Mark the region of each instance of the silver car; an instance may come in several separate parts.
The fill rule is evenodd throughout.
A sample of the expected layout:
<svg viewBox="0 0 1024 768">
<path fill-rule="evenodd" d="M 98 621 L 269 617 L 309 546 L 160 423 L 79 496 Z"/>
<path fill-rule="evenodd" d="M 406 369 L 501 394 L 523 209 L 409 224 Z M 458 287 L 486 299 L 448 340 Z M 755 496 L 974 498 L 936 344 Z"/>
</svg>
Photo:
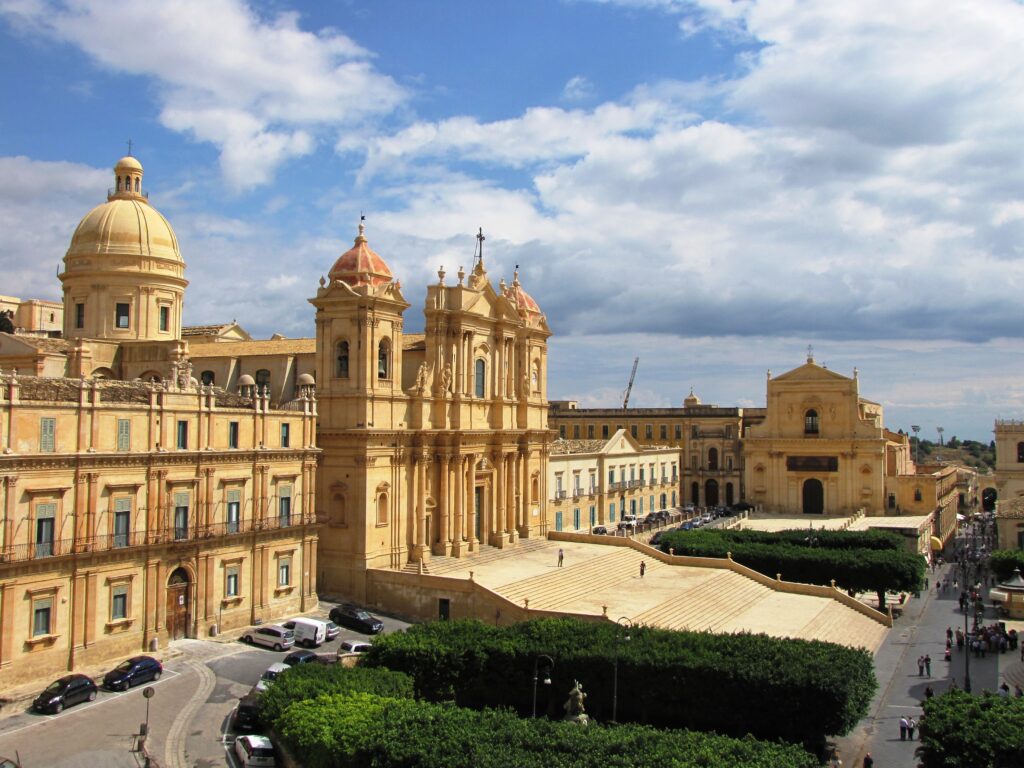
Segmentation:
<svg viewBox="0 0 1024 768">
<path fill-rule="evenodd" d="M 282 651 L 292 648 L 294 644 L 294 632 L 279 625 L 270 625 L 257 627 L 247 631 L 242 638 L 244 642 L 271 648 L 276 651 Z"/>
</svg>

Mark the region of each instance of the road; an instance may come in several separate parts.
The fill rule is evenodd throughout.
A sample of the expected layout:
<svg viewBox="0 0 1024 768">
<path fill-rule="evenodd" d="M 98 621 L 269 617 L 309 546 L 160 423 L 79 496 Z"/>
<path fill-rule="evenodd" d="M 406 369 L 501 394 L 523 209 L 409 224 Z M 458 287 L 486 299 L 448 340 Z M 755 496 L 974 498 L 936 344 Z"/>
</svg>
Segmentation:
<svg viewBox="0 0 1024 768">
<path fill-rule="evenodd" d="M 184 640 L 172 644 L 173 657 L 165 663 L 162 679 L 151 684 L 155 693 L 149 701 L 150 751 L 164 768 L 189 768 L 238 767 L 231 749 L 234 737 L 230 729 L 231 716 L 239 698 L 248 692 L 266 668 L 287 654 L 248 646 L 236 641 Z M 143 759 L 132 750 L 140 725 L 146 721 L 146 700 L 141 686 L 126 692 L 101 691 L 96 701 L 72 707 L 58 715 L 40 715 L 26 710 L 0 720 L 0 756 L 20 756 L 24 768 L 139 768 Z M 316 652 L 333 657 L 344 639 L 365 639 L 365 635 L 344 628 L 338 638 L 318 648 Z M 409 626 L 399 620 L 381 615 L 386 632 Z M 313 616 L 325 618 L 331 604 L 321 603 L 321 610 Z"/>
</svg>

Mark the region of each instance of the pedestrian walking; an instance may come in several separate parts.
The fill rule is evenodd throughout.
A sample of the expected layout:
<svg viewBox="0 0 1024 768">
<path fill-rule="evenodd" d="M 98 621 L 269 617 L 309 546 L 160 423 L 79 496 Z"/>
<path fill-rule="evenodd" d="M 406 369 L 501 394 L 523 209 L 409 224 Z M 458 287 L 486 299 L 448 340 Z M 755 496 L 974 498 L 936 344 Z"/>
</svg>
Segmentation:
<svg viewBox="0 0 1024 768">
<path fill-rule="evenodd" d="M 919 669 L 918 676 L 924 676 L 924 657 L 920 655 L 917 661 L 918 671 Z"/>
<path fill-rule="evenodd" d="M 926 701 L 934 696 L 934 690 L 930 685 L 926 687 L 924 692 Z"/>
<path fill-rule="evenodd" d="M 557 567 L 563 567 L 564 553 L 563 549 L 559 548 L 558 552 Z"/>
<path fill-rule="evenodd" d="M 916 720 L 911 716 L 907 721 L 908 740 L 913 741 L 914 739 L 914 735 L 917 724 Z"/>
<path fill-rule="evenodd" d="M 931 660 L 930 655 L 926 654 L 924 657 L 925 674 L 929 677 L 931 676 Z"/>
<path fill-rule="evenodd" d="M 646 565 L 645 561 L 641 561 L 640 566 L 640 577 L 643 578 L 645 574 L 646 569 Z"/>
<path fill-rule="evenodd" d="M 874 768 L 874 761 L 871 753 L 867 753 L 864 758 L 862 764 L 863 768 Z"/>
<path fill-rule="evenodd" d="M 954 633 L 951 627 L 947 627 L 946 634 L 947 641 L 947 645 L 951 645 L 952 643 Z"/>
<path fill-rule="evenodd" d="M 906 716 L 902 716 L 899 721 L 900 733 L 900 740 L 905 741 L 907 736 L 908 726 L 908 720 Z"/>
</svg>

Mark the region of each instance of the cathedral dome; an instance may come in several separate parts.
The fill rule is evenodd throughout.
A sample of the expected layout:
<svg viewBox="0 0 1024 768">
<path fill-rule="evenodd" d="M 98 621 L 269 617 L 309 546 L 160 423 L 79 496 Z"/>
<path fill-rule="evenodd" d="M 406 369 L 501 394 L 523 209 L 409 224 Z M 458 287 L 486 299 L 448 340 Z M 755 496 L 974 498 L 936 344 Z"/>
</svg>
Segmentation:
<svg viewBox="0 0 1024 768">
<path fill-rule="evenodd" d="M 543 315 L 536 301 L 523 289 L 518 276 L 518 270 L 516 270 L 511 287 L 505 288 L 505 296 L 513 301 L 521 317 L 528 320 L 535 320 Z"/>
<path fill-rule="evenodd" d="M 331 280 L 340 280 L 353 287 L 369 285 L 375 287 L 393 282 L 393 276 L 386 262 L 374 251 L 369 246 L 365 234 L 365 226 L 361 221 L 359 231 L 352 248 L 341 255 L 332 267 L 329 273 Z"/>
<path fill-rule="evenodd" d="M 684 407 L 693 407 L 697 406 L 701 404 L 701 400 L 694 392 L 692 386 L 689 395 L 685 398 L 683 403 Z"/>
<path fill-rule="evenodd" d="M 109 191 L 107 202 L 96 207 L 83 217 L 73 235 L 65 260 L 70 271 L 75 265 L 69 260 L 79 257 L 112 256 L 145 257 L 182 262 L 177 238 L 170 224 L 148 201 L 148 195 L 142 191 L 142 166 L 135 157 L 127 156 L 118 161 L 115 167 L 115 187 Z M 96 263 L 89 263 L 91 268 L 102 267 Z"/>
</svg>

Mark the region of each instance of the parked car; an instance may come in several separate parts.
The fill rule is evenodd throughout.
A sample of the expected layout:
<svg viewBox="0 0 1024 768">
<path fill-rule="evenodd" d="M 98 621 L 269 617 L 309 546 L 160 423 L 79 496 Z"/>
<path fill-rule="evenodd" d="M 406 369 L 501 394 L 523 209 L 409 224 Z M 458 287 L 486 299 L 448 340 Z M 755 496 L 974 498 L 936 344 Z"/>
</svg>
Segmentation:
<svg viewBox="0 0 1024 768">
<path fill-rule="evenodd" d="M 57 714 L 67 707 L 86 701 L 92 701 L 96 699 L 98 691 L 98 687 L 92 679 L 82 674 L 69 674 L 55 681 L 40 693 L 33 702 L 32 708 L 37 712 Z"/>
<path fill-rule="evenodd" d="M 687 531 L 692 530 L 696 527 L 692 521 L 688 521 L 679 526 L 677 530 L 682 531 Z"/>
<path fill-rule="evenodd" d="M 665 530 L 659 530 L 652 536 L 649 542 L 650 546 L 656 546 L 659 544 L 665 533 Z"/>
<path fill-rule="evenodd" d="M 254 690 L 258 693 L 264 693 L 274 682 L 279 675 L 291 668 L 289 665 L 279 662 L 271 665 L 262 675 L 260 679 L 257 683 Z"/>
<path fill-rule="evenodd" d="M 162 674 L 162 664 L 157 660 L 149 656 L 140 655 L 126 660 L 105 675 L 103 679 L 103 686 L 111 690 L 126 690 L 135 685 L 145 682 L 159 680 Z"/>
<path fill-rule="evenodd" d="M 317 647 L 327 641 L 327 622 L 315 619 L 299 617 L 282 625 L 289 629 L 292 629 L 295 634 L 294 640 L 296 644 L 310 648 Z"/>
<path fill-rule="evenodd" d="M 383 622 L 357 606 L 350 604 L 342 604 L 330 610 L 330 619 L 338 625 L 348 627 L 369 634 L 377 634 L 383 630 Z"/>
<path fill-rule="evenodd" d="M 236 737 L 234 747 L 237 758 L 243 768 L 275 768 L 276 764 L 274 748 L 270 740 L 265 736 L 251 734 L 253 735 L 243 735 Z"/>
<path fill-rule="evenodd" d="M 326 622 L 327 641 L 333 640 L 341 633 L 341 629 L 336 623 L 332 621 Z"/>
<path fill-rule="evenodd" d="M 608 535 L 608 530 L 606 526 L 595 526 L 592 530 L 592 534 L 597 535 Z"/>
<path fill-rule="evenodd" d="M 294 632 L 278 625 L 270 625 L 252 628 L 245 633 L 242 638 L 244 642 L 263 646 L 278 651 L 289 649 L 294 645 Z"/>
<path fill-rule="evenodd" d="M 260 695 L 252 690 L 251 692 L 240 698 L 235 714 L 234 721 L 234 728 L 237 730 L 253 730 L 261 727 L 260 710 Z"/>
<path fill-rule="evenodd" d="M 372 645 L 369 641 L 349 640 L 345 640 L 340 645 L 337 654 L 339 658 L 346 655 L 353 654 L 360 654 L 365 653 L 371 649 Z"/>
<path fill-rule="evenodd" d="M 295 650 L 287 655 L 283 660 L 282 663 L 289 666 L 297 666 L 301 664 L 314 663 L 319 660 L 318 654 L 310 650 Z"/>
</svg>

